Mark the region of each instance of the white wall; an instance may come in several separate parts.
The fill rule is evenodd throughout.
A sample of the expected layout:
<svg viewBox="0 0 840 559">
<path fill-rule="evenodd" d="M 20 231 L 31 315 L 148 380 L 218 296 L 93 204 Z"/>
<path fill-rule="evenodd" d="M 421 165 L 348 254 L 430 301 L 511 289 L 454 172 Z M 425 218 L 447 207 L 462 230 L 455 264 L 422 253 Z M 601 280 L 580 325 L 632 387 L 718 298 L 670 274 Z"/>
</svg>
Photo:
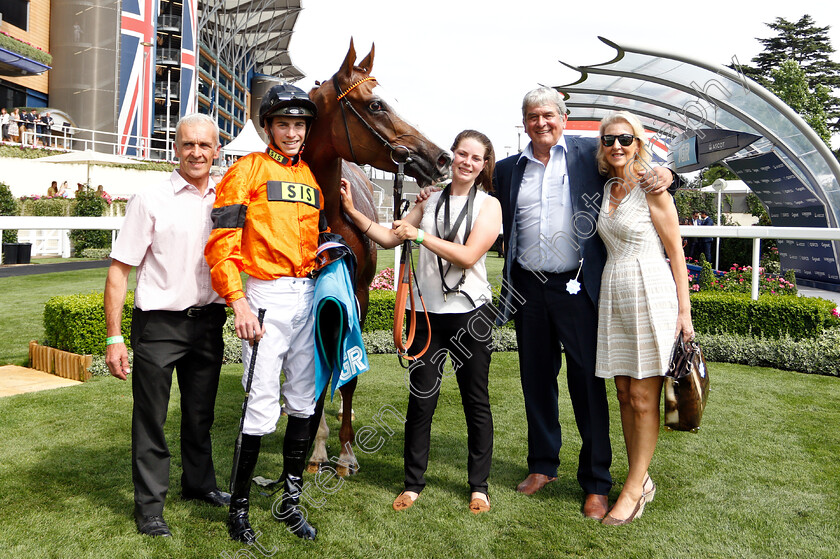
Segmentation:
<svg viewBox="0 0 840 559">
<path fill-rule="evenodd" d="M 16 158 L 0 158 L 0 181 L 9 185 L 14 196 L 38 195 L 45 196 L 52 181 L 57 181 L 60 186 L 63 181 L 67 181 L 69 186 L 68 196 L 72 197 L 78 183 L 87 181 L 87 165 L 46 163 L 28 159 Z M 105 191 L 113 197 L 128 197 L 146 187 L 166 179 L 171 173 L 156 171 L 142 171 L 122 168 L 91 165 L 90 170 L 91 185 L 95 188 L 101 183 Z"/>
</svg>

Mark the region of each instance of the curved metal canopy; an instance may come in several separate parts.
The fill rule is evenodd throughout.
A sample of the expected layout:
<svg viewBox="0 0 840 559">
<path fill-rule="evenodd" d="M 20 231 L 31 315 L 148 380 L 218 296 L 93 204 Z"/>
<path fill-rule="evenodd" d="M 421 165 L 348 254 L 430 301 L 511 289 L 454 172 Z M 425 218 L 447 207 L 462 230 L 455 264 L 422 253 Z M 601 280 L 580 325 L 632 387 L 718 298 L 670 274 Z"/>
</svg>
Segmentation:
<svg viewBox="0 0 840 559">
<path fill-rule="evenodd" d="M 579 108 L 569 117 L 575 119 L 599 119 L 612 110 L 626 109 L 640 116 L 644 124 L 669 138 L 686 131 L 709 127 L 727 129 L 760 135 L 766 139 L 737 154 L 734 158 L 775 151 L 797 176 L 831 207 L 836 222 L 840 222 L 840 166 L 828 148 L 802 118 L 770 92 L 748 78 L 724 66 L 717 66 L 683 56 L 615 43 L 600 36 L 601 41 L 615 49 L 617 55 L 607 63 L 585 66 L 565 65 L 579 72 L 582 76 L 573 83 L 555 87 L 567 96 L 570 106 Z"/>
<path fill-rule="evenodd" d="M 689 57 L 618 44 L 601 37 L 603 42 L 616 50 L 615 58 L 605 63 L 586 66 L 565 65 L 580 73 L 579 80 L 555 88 L 566 96 L 571 120 L 599 120 L 614 110 L 626 110 L 638 116 L 646 127 L 666 142 L 680 135 L 701 137 L 703 129 L 721 129 L 758 135 L 761 139 L 724 160 L 767 205 L 775 225 L 837 227 L 840 222 L 840 166 L 829 149 L 802 118 L 774 95 L 745 76 L 726 67 L 706 63 Z M 796 270 L 797 279 L 806 279 L 821 287 L 830 283 L 835 290 L 840 283 L 840 254 L 836 243 L 781 240 L 779 246 L 784 268 Z"/>
</svg>

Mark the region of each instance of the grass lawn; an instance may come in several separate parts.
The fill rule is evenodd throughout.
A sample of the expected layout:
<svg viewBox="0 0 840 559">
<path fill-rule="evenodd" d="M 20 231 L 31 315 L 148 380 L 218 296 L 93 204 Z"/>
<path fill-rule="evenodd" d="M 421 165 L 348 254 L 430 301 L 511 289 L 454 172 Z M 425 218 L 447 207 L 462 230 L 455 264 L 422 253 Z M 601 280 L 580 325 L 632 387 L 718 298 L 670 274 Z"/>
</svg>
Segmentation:
<svg viewBox="0 0 840 559">
<path fill-rule="evenodd" d="M 515 486 L 527 473 L 525 419 L 516 354 L 494 354 L 490 385 L 495 427 L 495 449 L 490 481 L 491 512 L 477 517 L 467 512 L 466 431 L 456 384 L 452 378 L 445 379 L 433 429 L 427 487 L 414 508 L 397 514 L 389 507 L 402 485 L 402 427 L 393 416 L 384 415 L 392 434 L 373 418 L 388 405 L 404 414 L 407 398 L 404 375 L 394 356 L 371 355 L 372 370 L 362 376 L 355 405 L 357 431 L 365 426 L 377 430 L 366 444 L 381 440 L 381 448 L 368 454 L 357 450 L 361 472 L 343 481 L 306 475 L 309 482 L 307 513 L 320 532 L 316 543 L 299 541 L 271 518 L 271 497 L 253 496 L 252 521 L 261 534 L 262 553 L 228 541 L 224 521 L 227 511 L 180 500 L 179 406 L 175 387 L 166 430 L 172 453 L 170 497 L 164 512 L 175 536 L 166 541 L 137 535 L 133 524 L 130 449 L 131 384 L 111 378 L 95 378 L 81 386 L 0 398 L 0 555 L 17 558 L 171 557 L 176 558 L 241 557 L 557 557 L 625 558 L 836 557 L 840 539 L 840 379 L 717 363 L 711 364 L 712 387 L 700 434 L 663 431 L 650 471 L 659 488 L 641 520 L 615 529 L 581 518 L 582 493 L 575 479 L 579 443 L 562 373 L 560 411 L 566 437 L 558 480 L 533 497 L 515 493 Z M 42 304 L 52 295 L 103 290 L 106 269 L 0 279 L 0 363 L 24 361 L 28 340 L 42 337 Z M 216 409 L 214 457 L 219 485 L 227 486 L 242 400 L 241 365 L 224 367 Z M 614 500 L 619 493 L 627 468 L 613 386 L 608 383 L 612 421 Z M 283 419 L 276 434 L 266 438 L 256 473 L 268 477 L 280 475 Z M 331 455 L 338 452 L 336 406 L 328 405 Z M 380 267 L 387 267 L 394 257 L 380 253 Z M 488 268 L 501 264 L 500 258 L 488 257 Z"/>
<path fill-rule="evenodd" d="M 495 450 L 490 482 L 492 512 L 477 517 L 467 512 L 466 435 L 456 384 L 451 377 L 444 382 L 434 426 L 427 488 L 412 509 L 396 514 L 389 505 L 401 488 L 403 435 L 398 420 L 386 415 L 392 436 L 372 419 L 386 405 L 404 413 L 407 397 L 402 371 L 393 356 L 372 356 L 373 370 L 362 377 L 356 402 L 357 428 L 373 427 L 383 446 L 369 455 L 358 451 L 361 473 L 342 481 L 320 480 L 330 495 L 310 485 L 308 517 L 320 530 L 316 543 L 299 541 L 270 517 L 271 498 L 255 496 L 252 517 L 265 550 L 278 549 L 283 557 L 705 557 L 834 557 L 840 547 L 840 444 L 836 427 L 840 422 L 839 379 L 715 363 L 711 399 L 700 434 L 663 431 L 651 470 L 659 491 L 641 519 L 626 527 L 611 528 L 583 519 L 579 511 L 582 495 L 574 475 L 579 444 L 566 395 L 561 398 L 560 410 L 566 438 L 558 480 L 533 497 L 516 493 L 513 488 L 527 473 L 524 411 L 515 354 L 495 354 L 490 377 L 495 427 Z M 259 557 L 235 553 L 241 548 L 226 538 L 224 510 L 180 500 L 179 405 L 173 398 L 167 430 L 173 456 L 170 494 L 165 513 L 175 535 L 170 541 L 137 536 L 131 519 L 130 444 L 130 384 L 109 378 L 96 378 L 81 386 L 0 399 L 0 526 L 0 553 L 14 558 L 67 557 Z M 227 484 L 242 395 L 238 365 L 223 369 L 214 430 L 214 457 L 220 485 Z M 615 400 L 611 386 L 614 499 L 627 472 Z M 256 474 L 270 477 L 281 472 L 281 435 L 267 436 Z M 336 431 L 335 405 L 328 408 L 330 427 Z M 338 453 L 333 434 L 329 452 Z M 567 391 L 561 373 L 561 394 Z"/>
</svg>

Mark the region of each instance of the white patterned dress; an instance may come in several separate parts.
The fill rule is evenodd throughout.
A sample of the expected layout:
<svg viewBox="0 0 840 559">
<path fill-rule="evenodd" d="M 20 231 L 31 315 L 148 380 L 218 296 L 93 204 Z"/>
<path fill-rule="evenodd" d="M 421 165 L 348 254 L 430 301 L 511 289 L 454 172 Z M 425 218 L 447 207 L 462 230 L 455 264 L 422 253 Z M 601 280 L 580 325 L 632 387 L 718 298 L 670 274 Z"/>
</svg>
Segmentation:
<svg viewBox="0 0 840 559">
<path fill-rule="evenodd" d="M 664 375 L 667 369 L 675 337 L 678 309 L 678 301 L 675 282 L 664 252 L 664 247 L 651 219 L 649 207 L 643 189 L 635 187 L 610 211 L 610 183 L 605 188 L 604 201 L 598 220 L 598 232 L 607 249 L 608 255 L 602 276 L 599 305 L 596 376 L 604 378 L 627 376 L 637 379 Z"/>
</svg>

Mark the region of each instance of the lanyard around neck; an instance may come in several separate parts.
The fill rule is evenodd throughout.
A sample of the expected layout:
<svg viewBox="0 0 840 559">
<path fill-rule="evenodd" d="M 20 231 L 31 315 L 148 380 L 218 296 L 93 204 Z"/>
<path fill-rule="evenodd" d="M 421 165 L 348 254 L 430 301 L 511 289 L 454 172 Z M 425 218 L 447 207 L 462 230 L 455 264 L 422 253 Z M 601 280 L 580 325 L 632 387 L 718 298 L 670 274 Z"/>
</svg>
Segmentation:
<svg viewBox="0 0 840 559">
<path fill-rule="evenodd" d="M 467 201 L 455 221 L 454 225 L 450 227 L 450 206 L 451 182 L 440 195 L 435 210 L 435 234 L 440 238 L 450 242 L 454 242 L 462 222 L 466 219 L 465 230 L 462 244 L 465 244 L 470 235 L 473 218 L 473 207 L 477 189 L 474 184 L 470 189 Z M 446 283 L 445 276 L 453 266 L 450 262 L 444 271 L 443 261 L 438 255 L 436 257 L 441 280 L 441 285 L 444 295 L 444 302 L 450 293 L 463 294 L 475 308 L 475 303 L 466 292 L 461 292 L 461 286 L 465 283 L 466 275 L 466 270 L 462 269 L 462 273 L 459 282 L 452 288 Z M 442 206 L 444 207 L 444 228 L 442 234 L 439 228 L 439 213 Z"/>
</svg>

